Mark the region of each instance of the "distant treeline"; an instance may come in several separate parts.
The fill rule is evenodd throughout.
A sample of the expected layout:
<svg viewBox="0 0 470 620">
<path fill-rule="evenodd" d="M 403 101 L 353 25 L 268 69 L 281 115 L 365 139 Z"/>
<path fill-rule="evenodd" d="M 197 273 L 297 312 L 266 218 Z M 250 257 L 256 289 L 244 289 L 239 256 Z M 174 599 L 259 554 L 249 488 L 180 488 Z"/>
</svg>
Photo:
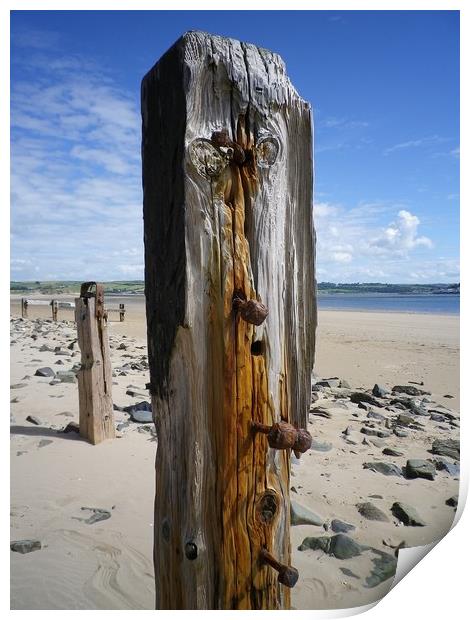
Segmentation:
<svg viewBox="0 0 470 620">
<path fill-rule="evenodd" d="M 319 292 L 327 293 L 388 293 L 411 294 L 460 294 L 460 283 L 446 284 L 439 283 L 433 284 L 396 284 L 374 283 L 343 283 L 321 282 L 317 284 Z"/>
<path fill-rule="evenodd" d="M 460 294 L 460 283 L 448 284 L 396 284 L 374 283 L 343 283 L 321 282 L 317 284 L 319 293 L 389 293 L 412 294 Z M 26 282 L 12 281 L 10 285 L 10 292 L 19 294 L 40 293 L 47 295 L 68 294 L 78 294 L 80 289 L 81 281 L 32 281 Z M 105 292 L 109 294 L 144 294 L 144 281 L 116 281 L 104 282 Z"/>
<path fill-rule="evenodd" d="M 80 290 L 81 281 L 31 281 L 25 282 L 15 281 L 11 281 L 10 286 L 10 292 L 18 294 L 39 293 L 47 295 L 68 294 L 78 294 Z M 111 281 L 104 283 L 105 293 L 110 294 L 144 294 L 144 281 Z"/>
</svg>

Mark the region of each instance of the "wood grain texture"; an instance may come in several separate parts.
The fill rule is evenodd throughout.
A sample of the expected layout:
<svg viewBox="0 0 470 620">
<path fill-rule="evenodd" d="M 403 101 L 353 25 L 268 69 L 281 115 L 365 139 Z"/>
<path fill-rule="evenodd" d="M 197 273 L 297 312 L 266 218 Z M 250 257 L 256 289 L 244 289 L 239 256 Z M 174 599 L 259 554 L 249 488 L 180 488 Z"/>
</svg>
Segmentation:
<svg viewBox="0 0 470 620">
<path fill-rule="evenodd" d="M 81 367 L 77 374 L 79 394 L 79 423 L 80 435 L 93 444 L 97 444 L 106 439 L 111 439 L 115 437 L 115 431 L 112 396 L 112 373 L 107 325 L 105 319 L 99 320 L 95 317 L 95 298 L 75 298 L 75 318 L 77 326 L 78 344 L 81 351 Z"/>
<path fill-rule="evenodd" d="M 289 590 L 278 583 L 276 571 L 260 563 L 260 549 L 265 548 L 284 565 L 290 562 L 289 521 L 289 486 L 290 452 L 269 449 L 265 435 L 252 433 L 251 420 L 270 425 L 281 419 L 305 428 L 310 397 L 310 378 L 313 365 L 316 318 L 312 200 L 313 182 L 311 111 L 287 79 L 283 61 L 275 54 L 250 44 L 193 31 L 183 36 L 146 75 L 142 83 L 144 227 L 149 359 L 153 410 L 158 434 L 156 465 L 155 536 L 156 608 L 219 609 L 281 609 L 290 607 Z M 205 174 L 194 157 L 196 143 L 224 130 L 247 157 L 242 165 L 229 160 L 214 175 Z M 234 294 L 261 301 L 270 311 L 265 321 L 258 327 L 244 321 L 233 308 Z"/>
</svg>

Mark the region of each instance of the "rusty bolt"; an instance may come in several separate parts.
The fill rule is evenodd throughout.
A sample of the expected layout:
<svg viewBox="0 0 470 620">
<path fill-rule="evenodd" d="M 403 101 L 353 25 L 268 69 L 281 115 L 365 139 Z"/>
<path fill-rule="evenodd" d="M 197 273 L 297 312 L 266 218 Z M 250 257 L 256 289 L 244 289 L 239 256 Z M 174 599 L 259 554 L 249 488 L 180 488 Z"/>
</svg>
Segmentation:
<svg viewBox="0 0 470 620">
<path fill-rule="evenodd" d="M 220 149 L 222 147 L 229 147 L 233 149 L 232 160 L 238 165 L 243 164 L 246 158 L 245 152 L 243 148 L 235 142 L 231 140 L 229 136 L 228 131 L 224 129 L 225 130 L 217 131 L 213 132 L 211 136 L 211 143 L 216 147 Z"/>
<path fill-rule="evenodd" d="M 290 588 L 294 587 L 298 580 L 299 574 L 297 570 L 293 567 L 282 564 L 275 559 L 266 549 L 261 549 L 260 554 L 260 559 L 263 564 L 268 564 L 278 572 L 278 582 Z"/>
<path fill-rule="evenodd" d="M 235 297 L 233 301 L 233 305 L 236 311 L 239 311 L 242 318 L 248 323 L 258 326 L 262 324 L 268 315 L 269 311 L 265 305 L 255 299 L 245 300 L 238 297 Z"/>
<path fill-rule="evenodd" d="M 291 449 L 295 450 L 296 454 L 305 452 L 311 447 L 312 438 L 309 432 L 304 429 L 297 429 L 289 423 L 283 422 L 276 423 L 271 426 L 266 425 L 256 422 L 252 422 L 252 427 L 255 432 L 260 432 L 267 435 L 268 443 L 271 448 L 278 449 Z"/>
</svg>

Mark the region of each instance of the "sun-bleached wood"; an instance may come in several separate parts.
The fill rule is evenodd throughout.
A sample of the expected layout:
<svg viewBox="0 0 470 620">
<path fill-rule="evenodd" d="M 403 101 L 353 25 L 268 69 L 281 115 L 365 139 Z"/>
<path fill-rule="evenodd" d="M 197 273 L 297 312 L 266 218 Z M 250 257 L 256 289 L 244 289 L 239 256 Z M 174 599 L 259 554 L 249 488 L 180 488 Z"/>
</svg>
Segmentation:
<svg viewBox="0 0 470 620">
<path fill-rule="evenodd" d="M 306 428 L 310 396 L 316 325 L 314 263 L 312 127 L 310 106 L 299 97 L 289 80 L 281 57 L 250 44 L 193 31 L 176 42 L 143 79 L 142 88 L 145 281 L 151 396 L 158 436 L 154 530 L 154 555 L 157 609 L 281 609 L 290 607 L 290 590 L 278 581 L 276 571 L 262 559 L 263 548 L 282 565 L 290 566 L 289 507 L 290 451 L 269 448 L 266 435 L 253 432 L 252 422 L 268 425 L 283 421 Z M 234 297 L 258 300 L 270 311 L 260 325 L 247 323 L 233 305 Z"/>
<path fill-rule="evenodd" d="M 78 343 L 81 353 L 81 367 L 77 374 L 79 395 L 79 425 L 80 435 L 93 444 L 97 444 L 106 439 L 111 439 L 115 437 L 115 431 L 112 396 L 112 373 L 107 325 L 105 318 L 99 319 L 95 316 L 95 297 L 75 298 L 75 320 L 77 325 Z"/>
</svg>

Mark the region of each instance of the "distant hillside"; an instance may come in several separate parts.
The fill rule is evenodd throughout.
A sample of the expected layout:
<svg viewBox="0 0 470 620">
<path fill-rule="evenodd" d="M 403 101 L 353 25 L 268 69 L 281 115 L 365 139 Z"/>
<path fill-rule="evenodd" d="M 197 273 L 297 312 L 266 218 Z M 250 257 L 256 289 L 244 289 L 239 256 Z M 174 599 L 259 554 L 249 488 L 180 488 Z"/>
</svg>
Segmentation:
<svg viewBox="0 0 470 620">
<path fill-rule="evenodd" d="M 10 284 L 10 293 L 23 294 L 39 293 L 47 295 L 60 294 L 78 294 L 82 281 L 34 281 L 26 282 L 12 281 Z M 144 281 L 136 281 L 112 281 L 103 283 L 107 294 L 144 294 Z"/>
<path fill-rule="evenodd" d="M 419 294 L 460 294 L 460 283 L 450 284 L 444 284 L 440 283 L 432 284 L 396 284 L 374 283 L 341 283 L 321 282 L 317 284 L 319 293 L 352 293 L 356 294 L 365 293 L 378 293 Z"/>
</svg>

